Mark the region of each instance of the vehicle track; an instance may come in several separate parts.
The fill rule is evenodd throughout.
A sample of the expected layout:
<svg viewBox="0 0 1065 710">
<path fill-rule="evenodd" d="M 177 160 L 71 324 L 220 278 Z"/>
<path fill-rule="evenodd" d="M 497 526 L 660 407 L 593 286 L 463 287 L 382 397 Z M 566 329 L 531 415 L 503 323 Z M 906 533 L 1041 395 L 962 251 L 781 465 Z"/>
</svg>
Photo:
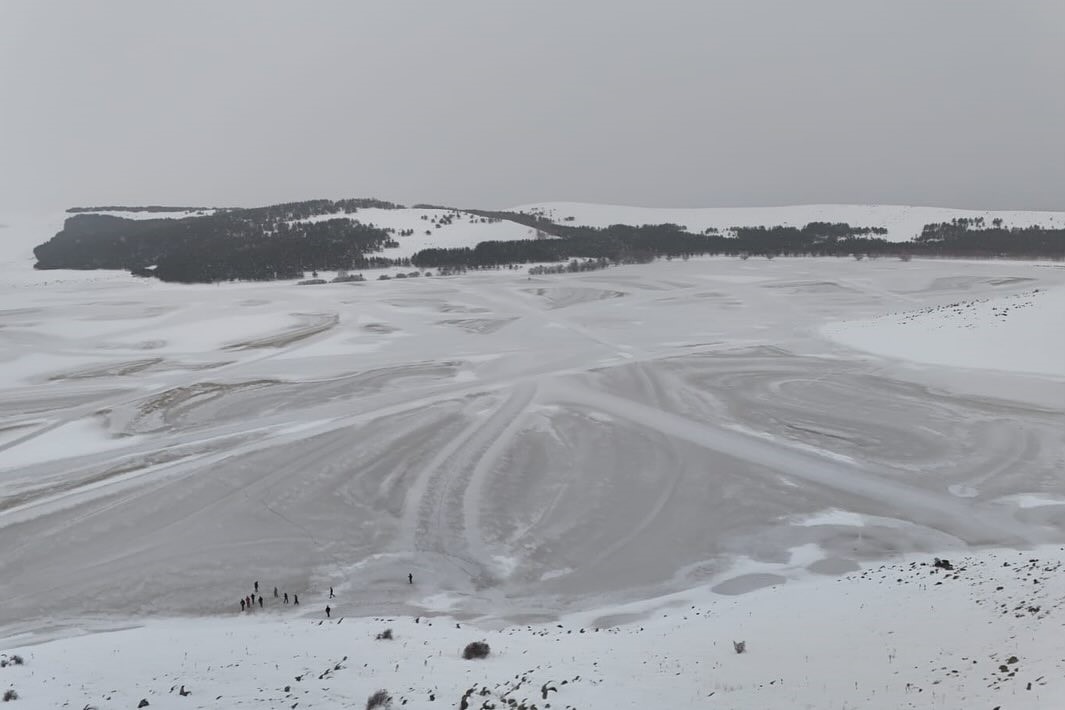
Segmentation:
<svg viewBox="0 0 1065 710">
<path fill-rule="evenodd" d="M 1038 526 L 1020 522 L 1000 511 L 949 495 L 905 484 L 889 471 L 878 472 L 879 467 L 870 464 L 850 465 L 759 437 L 702 423 L 627 399 L 570 383 L 566 388 L 555 387 L 547 394 L 552 401 L 591 407 L 662 433 L 732 457 L 770 468 L 786 475 L 866 499 L 892 510 L 905 512 L 900 516 L 931 528 L 954 535 L 971 544 L 1034 544 L 1052 539 L 1050 532 Z"/>
<path fill-rule="evenodd" d="M 410 488 L 405 507 L 406 529 L 410 531 L 412 547 L 422 554 L 436 554 L 459 566 L 478 583 L 488 583 L 493 576 L 480 553 L 485 546 L 477 526 L 478 516 L 469 510 L 480 505 L 479 494 L 481 482 L 492 462 L 517 430 L 516 423 L 534 400 L 537 388 L 533 381 L 519 382 L 509 391 L 505 400 L 488 414 L 475 413 L 476 420 L 458 437 L 427 464 Z"/>
</svg>

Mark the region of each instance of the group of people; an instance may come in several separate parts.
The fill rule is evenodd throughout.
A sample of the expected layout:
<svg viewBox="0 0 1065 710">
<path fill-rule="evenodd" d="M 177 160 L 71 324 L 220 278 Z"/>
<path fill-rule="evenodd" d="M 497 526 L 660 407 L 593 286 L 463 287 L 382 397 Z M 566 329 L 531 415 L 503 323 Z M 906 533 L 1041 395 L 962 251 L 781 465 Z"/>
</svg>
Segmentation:
<svg viewBox="0 0 1065 710">
<path fill-rule="evenodd" d="M 254 581 L 254 593 L 241 598 L 240 603 L 242 612 L 254 610 L 256 603 L 260 608 L 264 608 L 264 598 L 259 592 L 259 581 Z M 278 599 L 283 598 L 283 604 L 288 605 L 290 601 L 288 592 L 280 594 L 276 585 L 273 589 L 273 598 Z M 293 594 L 292 602 L 295 606 L 300 604 L 298 594 Z"/>
<path fill-rule="evenodd" d="M 259 582 L 255 580 L 253 594 L 248 595 L 240 600 L 241 612 L 249 612 L 253 610 L 258 603 L 259 608 L 264 608 L 264 598 L 259 592 Z M 278 599 L 283 598 L 283 604 L 288 605 L 290 602 L 288 593 L 279 594 L 279 589 L 275 586 L 273 589 L 273 598 Z M 293 605 L 300 605 L 298 594 L 293 594 L 292 601 Z M 331 607 L 327 604 L 325 608 L 325 613 L 327 618 L 331 618 Z M 335 599 L 333 587 L 329 586 L 329 599 Z M 413 574 L 408 572 L 408 583 L 413 585 Z"/>
</svg>

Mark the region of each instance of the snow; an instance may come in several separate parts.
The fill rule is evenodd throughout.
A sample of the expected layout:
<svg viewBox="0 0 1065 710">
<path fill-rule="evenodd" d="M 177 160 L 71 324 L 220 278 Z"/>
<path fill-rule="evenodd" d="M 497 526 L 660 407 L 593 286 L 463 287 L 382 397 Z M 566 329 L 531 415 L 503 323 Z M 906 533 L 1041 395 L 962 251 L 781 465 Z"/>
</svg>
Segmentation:
<svg viewBox="0 0 1065 710">
<path fill-rule="evenodd" d="M 166 219 L 182 219 L 190 217 L 207 216 L 214 214 L 217 210 L 209 208 L 206 209 L 186 210 L 146 211 L 112 210 L 96 210 L 77 214 L 90 214 L 119 217 L 124 219 L 137 220 Z M 66 214 L 67 217 L 75 216 L 75 214 Z"/>
<path fill-rule="evenodd" d="M 300 221 L 315 222 L 333 219 L 348 219 L 379 228 L 391 228 L 397 231 L 412 229 L 414 233 L 408 236 L 393 235 L 399 246 L 385 249 L 378 255 L 391 259 L 408 258 L 420 250 L 431 248 L 449 248 L 472 247 L 481 242 L 490 241 L 511 241 L 536 238 L 535 229 L 507 220 L 490 221 L 468 212 L 453 210 L 405 208 L 399 209 L 361 208 L 354 214 L 342 213 L 319 215 Z M 451 223 L 444 223 L 437 227 L 433 220 L 451 217 Z"/>
<path fill-rule="evenodd" d="M 847 511 L 837 510 L 826 510 L 810 516 L 807 516 L 796 521 L 796 524 L 804 526 L 827 525 L 844 525 L 848 526 L 861 527 L 865 526 L 865 517 Z"/>
<path fill-rule="evenodd" d="M 82 456 L 122 448 L 135 443 L 135 437 L 116 439 L 108 437 L 104 428 L 97 422 L 90 419 L 70 422 L 35 436 L 27 442 L 5 452 L 0 462 L 0 471 L 22 467 L 35 463 L 43 459 L 58 459 Z"/>
<path fill-rule="evenodd" d="M 144 697 L 155 707 L 361 707 L 371 692 L 385 687 L 410 707 L 453 707 L 475 682 L 495 699 L 526 675 L 509 697 L 545 705 L 539 687 L 551 680 L 551 707 L 1058 707 L 1061 687 L 1065 491 L 1061 453 L 1065 380 L 1057 368 L 1065 269 L 1041 263 L 879 259 L 695 259 L 534 278 L 514 271 L 304 287 L 287 282 L 181 286 L 121 276 L 37 282 L 25 259 L 0 264 L 0 648 L 28 662 L 0 669 L 0 687 L 18 690 L 20 707 L 133 707 Z M 265 598 L 265 609 L 241 616 L 237 602 L 254 580 L 301 595 L 299 611 Z M 494 651 L 484 662 L 461 661 L 461 646 L 483 637 Z M 952 559 L 959 578 L 928 566 L 935 555 Z M 391 626 L 395 641 L 373 640 Z"/>
<path fill-rule="evenodd" d="M 1001 218 L 1005 227 L 1043 226 L 1049 228 L 1065 228 L 1065 212 L 1043 211 L 992 211 L 893 205 L 860 205 L 830 204 L 769 207 L 717 208 L 656 208 L 565 202 L 548 202 L 513 207 L 510 211 L 543 214 L 557 223 L 603 227 L 615 224 L 641 225 L 671 223 L 684 226 L 688 231 L 698 233 L 712 227 L 723 233 L 734 227 L 765 226 L 790 226 L 801 227 L 811 222 L 844 222 L 856 227 L 885 227 L 889 232 L 882 238 L 895 242 L 907 241 L 919 235 L 926 224 L 948 222 L 956 218 L 984 218 L 986 226 L 990 227 L 992 219 Z"/>
<path fill-rule="evenodd" d="M 939 306 L 883 316 L 873 319 L 832 324 L 825 327 L 825 333 L 843 345 L 889 357 L 948 366 L 1044 374 L 1065 378 L 1065 325 L 1058 327 L 1050 324 L 1065 324 L 1065 288 L 1043 290 L 1038 289 L 1003 296 L 969 299 Z"/>
<path fill-rule="evenodd" d="M 800 708 L 1008 707 L 1015 710 L 1060 708 L 1065 640 L 1058 632 L 1065 588 L 1060 547 L 1022 552 L 991 550 L 952 559 L 953 570 L 937 570 L 926 555 L 870 568 L 838 578 L 804 579 L 735 596 L 720 596 L 704 588 L 632 605 L 567 616 L 556 622 L 500 627 L 445 616 L 357 618 L 341 593 L 336 600 L 303 592 L 301 610 L 275 601 L 266 581 L 265 609 L 207 620 L 158 618 L 132 628 L 112 627 L 102 620 L 74 636 L 73 631 L 20 634 L 3 643 L 8 655 L 20 655 L 24 664 L 0 669 L 2 684 L 19 692 L 18 707 L 134 707 L 145 698 L 153 708 L 222 707 L 315 708 L 362 707 L 371 694 L 384 688 L 393 698 L 393 707 L 456 707 L 472 688 L 470 707 L 505 706 L 509 699 L 526 707 L 631 708 L 663 707 Z M 463 661 L 460 649 L 473 640 L 485 640 L 492 651 L 485 660 Z M 392 629 L 393 640 L 375 640 L 384 629 Z M 742 655 L 732 649 L 739 640 L 746 644 Z M 333 610 L 329 620 L 322 611 L 328 602 Z"/>
</svg>

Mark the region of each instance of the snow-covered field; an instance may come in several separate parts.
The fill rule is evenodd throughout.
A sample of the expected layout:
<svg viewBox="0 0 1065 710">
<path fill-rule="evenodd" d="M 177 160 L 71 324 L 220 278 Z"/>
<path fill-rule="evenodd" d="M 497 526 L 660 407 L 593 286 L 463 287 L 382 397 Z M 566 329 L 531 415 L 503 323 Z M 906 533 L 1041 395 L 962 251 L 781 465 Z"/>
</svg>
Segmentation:
<svg viewBox="0 0 1065 710">
<path fill-rule="evenodd" d="M 549 202 L 513 207 L 513 211 L 542 214 L 559 223 L 602 227 L 614 224 L 630 224 L 635 225 L 673 223 L 684 226 L 688 231 L 698 233 L 711 228 L 723 233 L 734 227 L 765 226 L 788 226 L 801 227 L 812 222 L 845 222 L 855 227 L 882 227 L 888 230 L 883 239 L 897 242 L 906 241 L 918 236 L 926 224 L 949 222 L 957 218 L 975 219 L 983 218 L 988 228 L 996 217 L 1007 227 L 1039 226 L 1059 229 L 1065 227 L 1065 212 L 1041 211 L 990 211 L 896 205 L 845 205 L 837 204 L 731 208 L 652 208 L 565 202 Z"/>
<path fill-rule="evenodd" d="M 1065 376 L 1065 289 L 1057 288 L 1049 290 L 1034 288 L 1002 296 L 984 295 L 978 283 L 972 285 L 979 294 L 963 294 L 952 303 L 889 314 L 865 321 L 837 323 L 826 326 L 825 331 L 833 339 L 853 347 L 903 359 L 912 359 L 949 366 L 961 362 L 970 367 Z"/>
<path fill-rule="evenodd" d="M 288 283 L 180 286 L 101 272 L 30 272 L 17 239 L 0 241 L 0 432 L 0 652 L 22 655 L 25 665 L 0 668 L 0 689 L 15 688 L 19 707 L 126 708 L 147 697 L 153 707 L 359 707 L 379 687 L 414 707 L 457 707 L 467 687 L 490 688 L 468 706 L 514 701 L 565 707 L 1057 708 L 1062 699 L 1065 508 L 1065 360 L 1060 353 L 1065 268 L 1034 263 L 825 259 L 692 259 L 545 278 L 509 272 L 303 287 Z M 258 579 L 266 592 L 264 608 L 241 616 L 239 601 Z M 484 662 L 460 660 L 462 645 L 483 637 L 494 651 Z M 273 586 L 301 598 L 300 612 L 273 599 Z M 928 567 L 935 555 L 952 559 L 953 573 Z M 389 626 L 395 641 L 372 639 Z"/>
<path fill-rule="evenodd" d="M 312 222 L 341 218 L 354 220 L 369 226 L 394 229 L 397 233 L 406 230 L 413 230 L 414 234 L 393 236 L 398 246 L 384 249 L 379 255 L 391 259 L 407 258 L 424 249 L 470 247 L 484 241 L 510 241 L 536 238 L 536 231 L 527 226 L 507 220 L 494 220 L 458 210 L 412 208 L 395 209 L 360 208 L 357 213 L 349 214 L 343 213 L 320 215 L 304 220 Z"/>
<path fill-rule="evenodd" d="M 1032 552 L 996 551 L 950 559 L 953 570 L 936 569 L 930 559 L 897 561 L 840 577 L 796 582 L 730 597 L 704 589 L 609 610 L 567 616 L 551 623 L 480 626 L 443 617 L 349 618 L 349 604 L 335 599 L 330 620 L 320 611 L 328 599 L 315 598 L 314 609 L 299 613 L 270 598 L 262 610 L 232 618 L 148 620 L 143 626 L 79 635 L 48 643 L 32 637 L 12 638 L 6 651 L 23 659 L 23 664 L 0 669 L 0 679 L 21 694 L 15 707 L 134 708 L 145 699 L 151 708 L 362 708 L 370 694 L 385 689 L 396 708 L 524 707 L 587 708 L 997 708 L 1061 708 L 1065 664 L 1060 637 L 1065 552 L 1053 547 Z M 486 641 L 491 650 L 487 659 L 466 661 L 459 655 L 467 642 Z M 736 654 L 732 642 L 745 642 L 745 653 Z M 374 638 L 390 628 L 392 640 Z"/>
</svg>

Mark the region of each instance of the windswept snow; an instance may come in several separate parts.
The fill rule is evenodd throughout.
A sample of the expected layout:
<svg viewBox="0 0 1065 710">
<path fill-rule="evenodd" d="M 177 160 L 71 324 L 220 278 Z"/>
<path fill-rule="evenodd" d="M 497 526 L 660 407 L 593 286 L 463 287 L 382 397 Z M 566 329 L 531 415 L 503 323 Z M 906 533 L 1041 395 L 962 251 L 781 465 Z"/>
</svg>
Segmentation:
<svg viewBox="0 0 1065 710">
<path fill-rule="evenodd" d="M 825 327 L 826 334 L 844 345 L 890 357 L 949 366 L 1045 374 L 1065 379 L 1065 288 L 1031 290 L 1002 296 L 968 298 L 947 304 L 882 316 L 874 319 L 832 324 Z"/>
<path fill-rule="evenodd" d="M 734 227 L 769 226 L 788 226 L 801 227 L 811 222 L 844 222 L 856 227 L 883 227 L 889 231 L 882 238 L 896 242 L 907 241 L 919 235 L 926 224 L 948 222 L 956 218 L 983 218 L 989 228 L 993 219 L 1000 218 L 1006 227 L 1040 226 L 1050 228 L 1065 228 L 1065 212 L 1039 211 L 991 211 L 893 205 L 857 205 L 835 204 L 729 208 L 652 208 L 565 202 L 547 202 L 514 207 L 511 211 L 542 214 L 559 223 L 603 227 L 615 224 L 641 225 L 671 223 L 681 225 L 691 232 L 698 233 L 713 228 L 723 233 Z"/>
</svg>

